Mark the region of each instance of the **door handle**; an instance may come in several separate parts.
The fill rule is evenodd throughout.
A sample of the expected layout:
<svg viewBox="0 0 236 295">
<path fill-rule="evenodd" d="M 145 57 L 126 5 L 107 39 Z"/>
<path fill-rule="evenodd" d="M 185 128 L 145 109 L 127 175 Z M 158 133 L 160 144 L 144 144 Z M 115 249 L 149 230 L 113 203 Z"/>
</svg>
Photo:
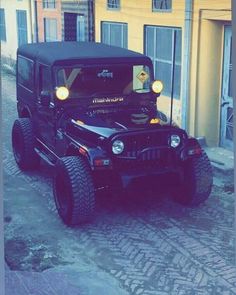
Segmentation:
<svg viewBox="0 0 236 295">
<path fill-rule="evenodd" d="M 224 107 L 225 105 L 229 105 L 229 102 L 223 102 L 221 105 L 221 107 Z"/>
</svg>

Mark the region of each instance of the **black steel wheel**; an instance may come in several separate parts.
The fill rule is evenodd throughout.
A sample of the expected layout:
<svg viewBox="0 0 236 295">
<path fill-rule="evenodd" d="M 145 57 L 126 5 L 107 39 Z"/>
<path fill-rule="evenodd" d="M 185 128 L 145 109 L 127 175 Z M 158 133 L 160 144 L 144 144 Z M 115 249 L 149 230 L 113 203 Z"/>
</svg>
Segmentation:
<svg viewBox="0 0 236 295">
<path fill-rule="evenodd" d="M 21 119 L 16 119 L 13 125 L 12 132 L 12 145 L 14 157 L 17 164 L 21 170 L 28 170 L 33 169 L 38 167 L 40 162 L 40 158 L 37 154 L 34 149 L 35 145 L 35 139 L 33 131 L 33 126 L 32 122 L 30 118 L 19 118 Z"/>
<path fill-rule="evenodd" d="M 79 224 L 84 223 L 90 220 L 93 215 L 94 211 L 95 203 L 95 193 L 93 181 L 90 169 L 88 164 L 83 158 L 74 156 L 70 156 L 68 157 L 64 157 L 59 160 L 56 166 L 56 169 L 53 186 L 54 196 L 55 202 L 59 216 L 60 216 L 65 224 L 71 226 Z"/>
<path fill-rule="evenodd" d="M 174 200 L 184 205 L 191 206 L 197 206 L 205 201 L 210 195 L 213 183 L 213 177 L 212 168 L 207 154 L 203 151 L 201 155 L 197 157 L 188 160 L 184 163 L 183 172 L 183 178 L 179 185 L 174 188 L 173 195 Z"/>
</svg>

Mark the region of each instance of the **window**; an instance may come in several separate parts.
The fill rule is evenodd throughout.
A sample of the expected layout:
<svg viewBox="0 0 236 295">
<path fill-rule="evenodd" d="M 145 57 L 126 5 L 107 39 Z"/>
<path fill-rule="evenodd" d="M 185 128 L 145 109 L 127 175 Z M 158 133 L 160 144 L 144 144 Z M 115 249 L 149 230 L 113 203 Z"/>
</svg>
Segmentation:
<svg viewBox="0 0 236 295">
<path fill-rule="evenodd" d="M 119 9 L 120 7 L 120 0 L 108 0 L 107 3 L 107 8 L 110 9 Z"/>
<path fill-rule="evenodd" d="M 84 15 L 77 15 L 77 17 L 76 22 L 77 20 L 76 29 L 76 40 L 79 41 L 86 41 L 86 36 L 85 23 L 85 19 Z"/>
<path fill-rule="evenodd" d="M 121 47 L 126 48 L 128 48 L 128 40 L 127 36 L 128 26 L 126 23 L 104 22 L 102 22 L 102 31 L 101 29 L 102 39 L 101 37 L 102 43 Z"/>
<path fill-rule="evenodd" d="M 165 27 L 149 26 L 145 26 L 145 53 L 152 59 L 154 66 L 155 78 L 162 80 L 164 85 L 163 94 L 171 97 L 172 80 L 171 82 L 172 72 L 172 68 L 174 67 L 175 78 L 174 79 L 174 97 L 178 99 L 180 98 L 181 80 L 181 47 L 182 33 L 181 29 L 175 28 Z M 176 54 L 175 61 L 173 61 L 172 52 L 173 54 L 174 45 Z M 176 32 L 176 44 L 174 44 L 174 32 Z"/>
<path fill-rule="evenodd" d="M 22 45 L 23 44 L 28 43 L 27 30 L 27 18 L 26 11 L 24 10 L 16 10 L 17 18 L 17 24 L 18 42 L 18 46 Z"/>
<path fill-rule="evenodd" d="M 49 67 L 42 65 L 40 65 L 39 70 L 39 88 L 40 92 L 43 91 L 50 91 L 51 89 L 51 76 Z"/>
<path fill-rule="evenodd" d="M 44 8 L 48 9 L 46 8 L 52 9 L 56 8 L 56 3 L 55 2 L 57 1 L 53 0 L 43 0 L 43 8 Z"/>
<path fill-rule="evenodd" d="M 0 11 L 0 40 L 2 41 L 6 41 L 6 33 L 5 18 L 5 13 L 4 9 L 1 8 Z"/>
<path fill-rule="evenodd" d="M 18 72 L 17 70 L 18 76 L 18 83 L 30 90 L 33 91 L 34 72 L 34 66 L 33 61 L 26 58 L 22 57 L 19 56 L 17 62 L 17 66 Z"/>
<path fill-rule="evenodd" d="M 47 42 L 57 41 L 57 21 L 56 19 L 48 18 L 44 18 L 44 41 Z"/>
<path fill-rule="evenodd" d="M 153 0 L 152 3 L 152 7 L 153 11 L 168 11 L 172 9 L 172 0 Z"/>
</svg>

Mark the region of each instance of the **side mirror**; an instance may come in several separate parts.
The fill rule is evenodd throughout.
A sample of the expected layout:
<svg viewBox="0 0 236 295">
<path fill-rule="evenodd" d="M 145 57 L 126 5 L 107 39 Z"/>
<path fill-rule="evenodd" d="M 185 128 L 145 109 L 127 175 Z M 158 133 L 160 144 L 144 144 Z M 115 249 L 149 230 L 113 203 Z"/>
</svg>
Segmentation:
<svg viewBox="0 0 236 295">
<path fill-rule="evenodd" d="M 40 96 L 41 105 L 47 107 L 50 105 L 51 97 L 51 95 L 49 91 L 41 91 Z"/>
</svg>

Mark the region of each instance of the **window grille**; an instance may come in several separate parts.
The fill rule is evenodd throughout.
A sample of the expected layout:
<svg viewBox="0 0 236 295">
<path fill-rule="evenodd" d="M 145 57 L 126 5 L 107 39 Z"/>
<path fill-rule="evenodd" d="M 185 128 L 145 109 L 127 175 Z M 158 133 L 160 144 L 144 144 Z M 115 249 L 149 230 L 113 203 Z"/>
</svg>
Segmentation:
<svg viewBox="0 0 236 295">
<path fill-rule="evenodd" d="M 110 22 L 102 22 L 102 28 L 101 32 L 102 34 L 101 39 L 103 44 L 104 43 L 110 45 L 117 46 L 125 48 L 129 47 L 128 46 L 128 38 L 127 36 L 128 26 L 126 23 Z"/>
<path fill-rule="evenodd" d="M 120 0 L 108 0 L 107 3 L 107 8 L 110 9 L 119 9 L 120 7 Z"/>
</svg>

